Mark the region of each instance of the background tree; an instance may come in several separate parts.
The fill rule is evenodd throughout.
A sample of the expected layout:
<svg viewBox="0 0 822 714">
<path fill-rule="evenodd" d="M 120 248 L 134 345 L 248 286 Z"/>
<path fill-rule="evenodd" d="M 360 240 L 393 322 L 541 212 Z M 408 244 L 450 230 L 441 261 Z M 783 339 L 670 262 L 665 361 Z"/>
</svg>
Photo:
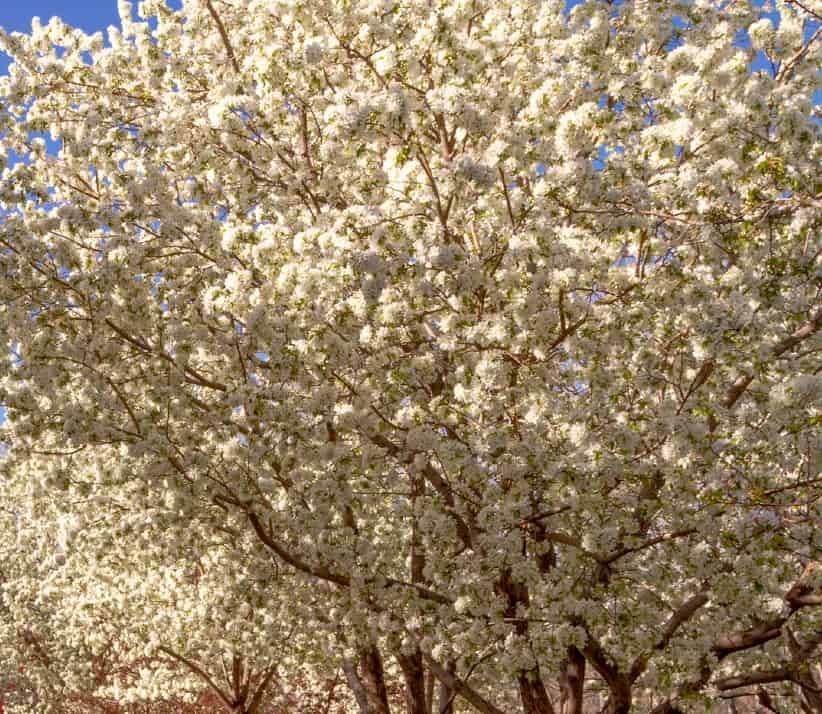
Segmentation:
<svg viewBox="0 0 822 714">
<path fill-rule="evenodd" d="M 284 575 L 259 544 L 226 523 L 213 530 L 205 527 L 201 516 L 182 520 L 180 502 L 150 505 L 138 497 L 139 483 L 117 484 L 80 454 L 69 460 L 13 459 L 3 462 L 4 529 L 1 554 L 3 614 L 0 637 L 12 711 L 118 712 L 228 711 L 243 714 L 309 713 L 343 711 L 348 707 L 344 685 L 318 654 L 325 650 L 320 633 L 308 631 L 303 624 L 311 596 L 296 583 L 283 584 Z"/>
<path fill-rule="evenodd" d="M 122 28 L 89 37 L 56 21 L 1 40 L 15 62 L 0 85 L 2 144 L 13 163 L 4 172 L 0 197 L 9 209 L 0 228 L 0 336 L 13 358 L 3 365 L 0 399 L 9 412 L 8 439 L 16 459 L 78 454 L 150 505 L 185 503 L 176 517 L 239 530 L 316 597 L 313 625 L 327 636 L 362 712 L 388 713 L 397 681 L 410 714 L 462 705 L 481 712 L 580 713 L 587 701 L 615 714 L 641 709 L 662 714 L 698 708 L 744 686 L 780 687 L 817 712 L 804 663 L 818 662 L 819 576 L 820 244 L 819 128 L 810 118 L 820 56 L 818 14 L 803 3 L 776 3 L 778 28 L 749 2 L 584 2 L 565 15 L 562 2 L 243 2 L 229 5 L 190 0 L 176 13 L 159 2 L 140 2 L 138 22 L 121 2 Z M 746 31 L 773 71 L 750 72 L 748 52 L 734 40 Z M 805 661 L 786 666 L 794 641 Z M 444 686 L 434 705 L 432 677 Z"/>
</svg>

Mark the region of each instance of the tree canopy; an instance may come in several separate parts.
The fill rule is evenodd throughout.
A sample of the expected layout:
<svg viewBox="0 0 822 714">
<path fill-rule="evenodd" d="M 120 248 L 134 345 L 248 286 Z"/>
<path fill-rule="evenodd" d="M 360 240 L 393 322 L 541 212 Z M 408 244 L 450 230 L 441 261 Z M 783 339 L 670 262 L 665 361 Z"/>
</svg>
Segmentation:
<svg viewBox="0 0 822 714">
<path fill-rule="evenodd" d="M 26 34 L 0 34 L 12 64 L 0 83 L 0 351 L 0 402 L 7 410 L 0 484 L 0 638 L 11 711 L 85 712 L 84 695 L 140 712 L 201 702 L 205 690 L 229 712 L 308 711 L 523 714 L 676 714 L 753 694 L 774 711 L 822 713 L 822 602 L 820 500 L 822 137 L 813 116 L 822 50 L 822 15 L 810 1 L 587 0 L 566 11 L 564 0 L 187 0 L 175 11 L 160 0 L 120 2 L 121 27 L 89 36 L 54 19 Z"/>
</svg>

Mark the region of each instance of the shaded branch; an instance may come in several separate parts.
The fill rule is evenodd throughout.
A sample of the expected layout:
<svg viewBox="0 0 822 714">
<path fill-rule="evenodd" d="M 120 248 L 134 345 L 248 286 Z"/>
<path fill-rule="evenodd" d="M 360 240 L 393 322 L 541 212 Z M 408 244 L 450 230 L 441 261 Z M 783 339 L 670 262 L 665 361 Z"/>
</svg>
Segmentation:
<svg viewBox="0 0 822 714">
<path fill-rule="evenodd" d="M 485 699 L 464 681 L 449 671 L 429 655 L 423 652 L 423 657 L 436 678 L 462 697 L 483 714 L 505 714 L 504 712 Z"/>
<path fill-rule="evenodd" d="M 173 650 L 165 646 L 159 646 L 159 650 L 181 663 L 198 676 L 201 677 L 226 705 L 229 709 L 233 709 L 234 703 L 214 682 L 211 678 L 198 664 L 179 654 Z"/>
</svg>

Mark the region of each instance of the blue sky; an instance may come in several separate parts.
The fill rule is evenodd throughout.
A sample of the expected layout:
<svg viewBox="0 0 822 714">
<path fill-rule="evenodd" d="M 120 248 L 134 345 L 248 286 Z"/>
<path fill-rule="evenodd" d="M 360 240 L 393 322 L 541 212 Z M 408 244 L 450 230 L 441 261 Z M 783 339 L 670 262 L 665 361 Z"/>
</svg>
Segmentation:
<svg viewBox="0 0 822 714">
<path fill-rule="evenodd" d="M 0 23 L 6 30 L 25 31 L 31 30 L 31 17 L 39 16 L 44 23 L 53 16 L 59 16 L 69 24 L 91 31 L 102 29 L 111 24 L 119 24 L 117 9 L 117 0 L 32 0 L 16 2 L 12 0 L 6 0 L 0 4 Z"/>
<path fill-rule="evenodd" d="M 91 32 L 104 29 L 110 25 L 119 25 L 119 18 L 117 10 L 117 0 L 0 0 L 0 26 L 9 31 L 31 31 L 31 17 L 39 16 L 44 24 L 53 16 L 59 16 L 69 24 Z M 8 58 L 0 53 L 0 73 L 4 73 L 8 65 Z"/>
</svg>

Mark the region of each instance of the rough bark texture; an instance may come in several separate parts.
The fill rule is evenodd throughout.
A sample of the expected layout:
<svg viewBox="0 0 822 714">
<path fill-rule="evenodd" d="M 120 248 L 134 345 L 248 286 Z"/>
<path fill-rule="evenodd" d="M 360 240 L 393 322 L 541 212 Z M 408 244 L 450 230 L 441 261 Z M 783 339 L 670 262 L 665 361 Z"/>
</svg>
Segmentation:
<svg viewBox="0 0 822 714">
<path fill-rule="evenodd" d="M 345 674 L 347 682 L 357 702 L 361 714 L 369 714 L 368 701 L 366 693 L 357 671 L 355 663 L 351 660 L 346 658 L 343 662 L 343 670 Z"/>
<path fill-rule="evenodd" d="M 583 706 L 584 680 L 586 664 L 584 656 L 576 647 L 569 647 L 566 661 L 564 663 L 559 682 L 561 693 L 561 714 L 583 714 Z"/>
<path fill-rule="evenodd" d="M 806 670 L 800 672 L 797 678 L 798 683 L 802 690 L 804 708 L 812 714 L 822 714 L 822 678 L 818 677 L 814 671 L 813 666 L 809 666 Z"/>
<path fill-rule="evenodd" d="M 445 681 L 441 681 L 439 689 L 438 708 L 438 714 L 453 714 L 454 710 L 453 704 L 456 694 L 455 689 L 450 686 Z M 451 660 L 447 665 L 447 671 L 453 675 L 456 670 L 455 663 Z"/>
<path fill-rule="evenodd" d="M 429 668 L 426 674 L 426 708 L 429 713 L 433 714 L 433 705 L 434 689 L 436 681 L 432 671 Z"/>
<path fill-rule="evenodd" d="M 538 669 L 536 668 L 519 674 L 518 681 L 521 701 L 525 714 L 554 714 L 553 706 L 542 681 Z"/>
<path fill-rule="evenodd" d="M 417 650 L 410 655 L 398 654 L 396 657 L 402 671 L 405 686 L 404 691 L 407 714 L 429 714 L 426 697 L 425 676 L 421 651 Z"/>
<path fill-rule="evenodd" d="M 373 644 L 360 649 L 361 679 L 368 705 L 368 714 L 390 714 L 390 710 L 385 683 L 382 660 L 378 650 Z"/>
<path fill-rule="evenodd" d="M 486 699 L 464 681 L 448 670 L 427 654 L 423 654 L 424 658 L 428 665 L 440 681 L 444 683 L 472 705 L 476 711 L 486 714 L 504 714 L 500 709 Z"/>
</svg>

